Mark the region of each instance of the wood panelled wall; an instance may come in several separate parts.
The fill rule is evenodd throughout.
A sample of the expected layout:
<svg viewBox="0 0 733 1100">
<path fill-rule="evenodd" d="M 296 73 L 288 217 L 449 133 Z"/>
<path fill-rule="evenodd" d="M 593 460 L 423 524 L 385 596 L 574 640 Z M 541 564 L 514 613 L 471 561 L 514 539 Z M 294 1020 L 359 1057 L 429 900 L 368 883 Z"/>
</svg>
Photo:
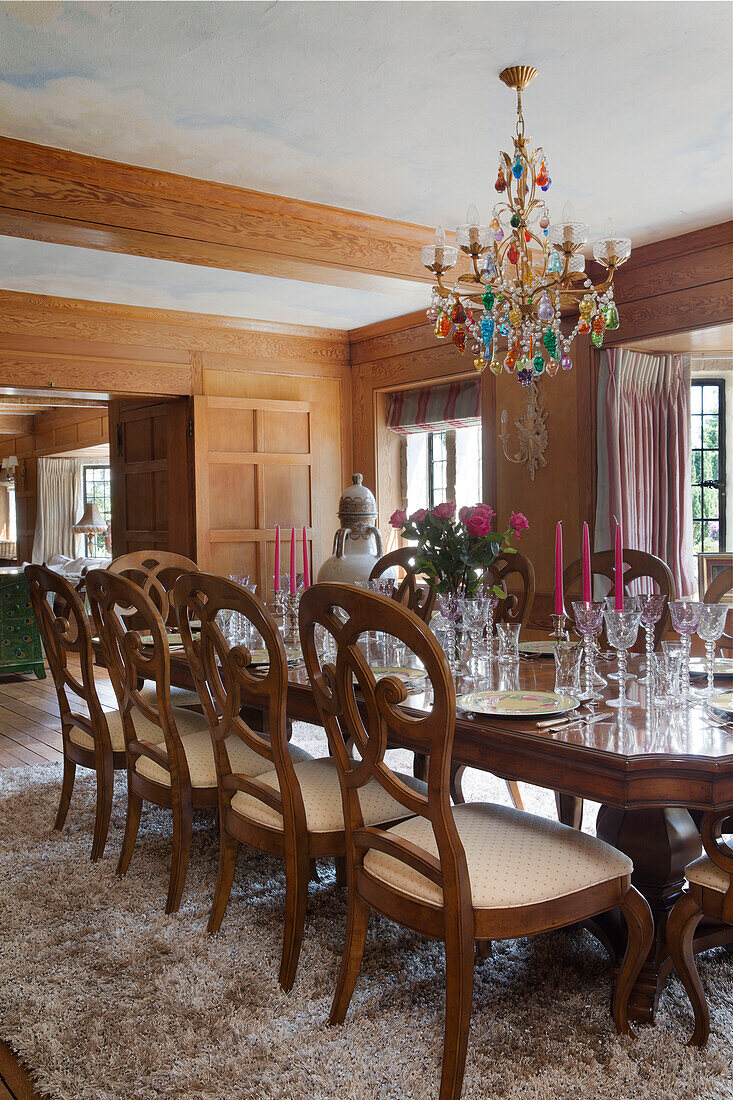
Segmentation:
<svg viewBox="0 0 733 1100">
<path fill-rule="evenodd" d="M 106 409 L 95 408 L 59 409 L 37 414 L 33 419 L 33 432 L 16 437 L 4 438 L 0 443 L 0 458 L 15 454 L 19 457 L 16 479 L 17 561 L 30 561 L 35 527 L 37 486 L 37 458 L 108 443 L 108 419 Z"/>
<path fill-rule="evenodd" d="M 309 402 L 313 407 L 311 431 L 318 451 L 319 487 L 312 527 L 320 533 L 320 542 L 313 547 L 316 567 L 330 553 L 339 496 L 352 471 L 351 394 L 348 335 L 344 332 L 88 302 L 0 291 L 0 388 L 28 387 L 45 395 L 57 391 L 125 396 L 186 395 L 274 399 Z"/>
<path fill-rule="evenodd" d="M 517 439 L 513 423 L 526 407 L 527 395 L 514 377 L 503 374 L 496 378 L 487 371 L 482 375 L 484 499 L 496 509 L 499 523 L 504 523 L 512 509 L 526 513 L 531 527 L 519 546 L 533 561 L 537 576 L 536 625 L 549 624 L 553 578 L 554 530 L 557 519 L 563 520 L 566 562 L 579 555 L 582 522 L 594 523 L 596 467 L 596 395 L 599 354 L 586 341 L 578 340 L 573 351 L 574 369 L 540 381 L 540 391 L 548 425 L 547 467 L 538 471 L 533 483 L 524 467 L 507 462 L 498 443 L 501 411 L 507 409 L 511 441 Z M 473 376 L 472 361 L 444 341 L 436 339 L 422 312 L 350 332 L 354 415 L 354 464 L 378 495 L 381 531 L 388 535 L 387 517 L 400 503 L 400 487 L 395 448 L 390 446 L 385 426 L 387 392 L 401 387 Z M 733 320 L 731 222 L 637 249 L 617 277 L 616 287 L 622 326 L 613 336 L 616 343 L 725 323 Z"/>
</svg>

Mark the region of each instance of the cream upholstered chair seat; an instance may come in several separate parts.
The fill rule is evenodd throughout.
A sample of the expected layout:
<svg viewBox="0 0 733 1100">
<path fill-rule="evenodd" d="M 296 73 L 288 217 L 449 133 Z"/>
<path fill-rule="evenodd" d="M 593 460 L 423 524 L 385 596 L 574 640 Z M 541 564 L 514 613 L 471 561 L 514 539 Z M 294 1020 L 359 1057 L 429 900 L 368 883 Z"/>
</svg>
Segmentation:
<svg viewBox="0 0 733 1100">
<path fill-rule="evenodd" d="M 175 715 L 190 774 L 192 788 L 217 788 L 217 776 L 212 743 L 206 719 L 194 712 L 178 710 Z M 256 777 L 271 768 L 271 761 L 265 759 L 251 749 L 236 735 L 231 735 L 225 742 L 233 772 Z M 143 777 L 167 786 L 171 785 L 170 773 L 148 757 L 138 757 L 135 767 L 136 772 Z M 309 754 L 296 746 L 291 746 L 290 751 L 295 760 L 309 759 Z"/>
<path fill-rule="evenodd" d="M 731 876 L 722 868 L 717 866 L 707 855 L 703 855 L 687 866 L 685 873 L 688 881 L 709 889 L 725 894 L 731 885 Z M 733 848 L 733 836 L 729 835 L 722 838 L 729 847 Z"/>
<path fill-rule="evenodd" d="M 452 812 L 465 850 L 469 873 L 473 907 L 481 909 L 523 907 L 556 899 L 631 873 L 632 861 L 610 845 L 570 827 L 508 807 L 482 803 L 456 805 Z M 443 893 L 440 887 L 392 856 L 371 848 L 365 856 L 363 866 L 369 874 L 410 897 L 441 906 Z M 412 842 L 436 857 L 438 852 L 432 827 L 426 818 L 414 817 L 390 828 L 390 833 Z"/>
<path fill-rule="evenodd" d="M 119 711 L 104 712 L 109 729 L 113 752 L 125 751 L 125 741 L 121 717 Z M 135 728 L 139 738 L 157 744 L 164 740 L 164 735 L 162 729 L 154 723 L 137 714 L 134 720 Z M 81 747 L 87 749 L 94 749 L 94 744 L 92 737 L 85 731 L 77 727 L 73 727 L 70 732 L 70 740 Z M 186 721 L 191 714 L 187 711 L 180 711 L 174 708 L 174 718 Z M 205 719 L 201 716 L 195 716 L 200 720 L 196 728 L 201 728 L 201 723 L 205 726 Z"/>
<path fill-rule="evenodd" d="M 338 774 L 334 760 L 327 757 L 296 763 L 295 770 L 302 794 L 308 832 L 325 833 L 344 830 L 343 806 Z M 359 790 L 360 803 L 365 825 L 371 825 L 402 819 L 407 813 L 405 807 L 393 799 L 377 781 L 373 780 Z M 239 790 L 230 801 L 231 808 L 240 815 L 255 823 L 279 830 L 283 829 L 283 820 L 279 813 L 253 796 Z M 426 785 L 412 776 L 396 773 L 403 782 L 414 790 L 426 793 Z M 277 772 L 272 770 L 257 776 L 259 781 L 279 791 Z"/>
<path fill-rule="evenodd" d="M 199 706 L 201 702 L 197 692 L 184 688 L 171 685 L 170 690 L 170 694 L 171 702 L 174 707 Z M 154 683 L 146 682 L 140 693 L 140 697 L 149 705 L 153 706 L 157 705 L 157 698 L 156 687 Z"/>
</svg>

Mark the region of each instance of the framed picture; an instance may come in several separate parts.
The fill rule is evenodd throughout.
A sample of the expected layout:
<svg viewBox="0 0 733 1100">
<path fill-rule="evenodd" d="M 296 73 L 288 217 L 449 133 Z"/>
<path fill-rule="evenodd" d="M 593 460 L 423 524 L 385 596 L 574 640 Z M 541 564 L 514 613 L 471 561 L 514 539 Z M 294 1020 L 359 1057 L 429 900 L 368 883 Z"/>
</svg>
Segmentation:
<svg viewBox="0 0 733 1100">
<path fill-rule="evenodd" d="M 733 566 L 733 555 L 729 552 L 710 552 L 698 554 L 698 572 L 699 598 L 702 600 L 710 584 L 724 569 Z M 733 591 L 723 597 L 723 601 L 733 605 Z"/>
</svg>

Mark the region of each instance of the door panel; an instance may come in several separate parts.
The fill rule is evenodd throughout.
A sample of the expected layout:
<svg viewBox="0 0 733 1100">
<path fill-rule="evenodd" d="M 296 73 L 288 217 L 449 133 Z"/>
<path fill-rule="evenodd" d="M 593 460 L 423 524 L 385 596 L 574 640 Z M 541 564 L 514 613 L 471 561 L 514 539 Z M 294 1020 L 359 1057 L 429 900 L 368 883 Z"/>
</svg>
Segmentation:
<svg viewBox="0 0 733 1100">
<path fill-rule="evenodd" d="M 320 542 L 312 526 L 313 456 L 311 449 L 312 406 L 307 402 L 241 398 L 209 398 L 196 396 L 194 400 L 194 424 L 196 496 L 196 559 L 201 569 L 229 575 L 249 573 L 260 594 L 270 600 L 274 567 L 275 524 L 281 524 L 281 572 L 289 571 L 289 527 L 298 527 L 297 570 L 302 571 L 302 530 L 305 525 L 311 562 L 314 542 Z"/>
<path fill-rule="evenodd" d="M 189 398 L 181 398 L 164 401 L 117 400 L 110 403 L 110 448 L 112 523 L 112 550 L 115 557 L 133 550 L 160 549 L 192 556 L 194 540 L 191 420 Z"/>
</svg>

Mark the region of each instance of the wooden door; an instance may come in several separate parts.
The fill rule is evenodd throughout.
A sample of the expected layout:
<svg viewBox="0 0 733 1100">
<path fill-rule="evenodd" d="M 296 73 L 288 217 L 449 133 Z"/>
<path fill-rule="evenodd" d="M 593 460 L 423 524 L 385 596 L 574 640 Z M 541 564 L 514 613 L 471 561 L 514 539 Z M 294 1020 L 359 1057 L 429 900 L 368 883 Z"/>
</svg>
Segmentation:
<svg viewBox="0 0 733 1100">
<path fill-rule="evenodd" d="M 139 400 L 115 400 L 110 403 L 111 528 L 113 556 L 146 549 L 162 549 L 192 557 L 195 542 L 193 520 L 192 423 L 189 397 L 162 401 Z"/>
<path fill-rule="evenodd" d="M 313 545 L 320 545 L 320 533 L 314 525 L 313 492 L 317 480 L 312 437 L 312 406 L 309 402 L 242 398 L 194 397 L 194 431 L 196 502 L 196 560 L 202 570 L 223 574 L 249 574 L 260 596 L 271 599 L 276 525 L 281 525 L 281 573 L 289 570 L 290 528 L 297 528 L 297 573 L 302 571 L 302 527 L 306 528 L 309 556 L 313 564 Z"/>
</svg>

